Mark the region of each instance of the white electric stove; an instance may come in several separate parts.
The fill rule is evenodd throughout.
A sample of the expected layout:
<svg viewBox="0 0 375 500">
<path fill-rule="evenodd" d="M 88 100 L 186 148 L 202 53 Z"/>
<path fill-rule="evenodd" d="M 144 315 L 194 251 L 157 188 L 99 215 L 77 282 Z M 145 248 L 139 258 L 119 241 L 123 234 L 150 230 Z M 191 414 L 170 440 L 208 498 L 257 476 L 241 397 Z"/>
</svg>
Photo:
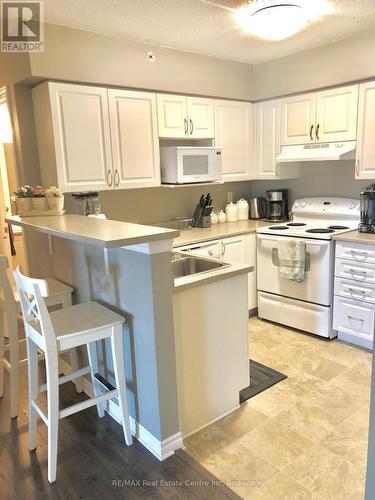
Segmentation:
<svg viewBox="0 0 375 500">
<path fill-rule="evenodd" d="M 354 199 L 336 198 L 307 198 L 294 201 L 292 209 L 292 220 L 263 227 L 257 230 L 257 259 L 258 313 L 259 317 L 322 336 L 329 338 L 335 337 L 336 333 L 332 328 L 333 281 L 334 273 L 334 247 L 333 236 L 357 228 L 360 220 L 359 201 Z M 282 238 L 297 239 L 303 238 L 306 244 L 306 259 L 305 280 L 301 283 L 280 276 L 278 265 L 278 245 Z"/>
</svg>

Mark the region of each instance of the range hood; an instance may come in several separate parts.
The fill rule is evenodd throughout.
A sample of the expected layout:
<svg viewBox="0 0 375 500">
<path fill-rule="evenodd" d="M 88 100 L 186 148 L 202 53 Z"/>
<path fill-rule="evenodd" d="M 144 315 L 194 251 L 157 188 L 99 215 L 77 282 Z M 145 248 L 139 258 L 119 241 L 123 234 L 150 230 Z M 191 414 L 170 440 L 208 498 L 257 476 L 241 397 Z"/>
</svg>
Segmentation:
<svg viewBox="0 0 375 500">
<path fill-rule="evenodd" d="M 298 145 L 292 145 L 282 146 L 281 153 L 277 159 L 277 163 L 304 162 L 340 160 L 355 160 L 356 145 L 356 141 L 348 141 L 346 142 L 340 142 L 316 144 Z"/>
</svg>

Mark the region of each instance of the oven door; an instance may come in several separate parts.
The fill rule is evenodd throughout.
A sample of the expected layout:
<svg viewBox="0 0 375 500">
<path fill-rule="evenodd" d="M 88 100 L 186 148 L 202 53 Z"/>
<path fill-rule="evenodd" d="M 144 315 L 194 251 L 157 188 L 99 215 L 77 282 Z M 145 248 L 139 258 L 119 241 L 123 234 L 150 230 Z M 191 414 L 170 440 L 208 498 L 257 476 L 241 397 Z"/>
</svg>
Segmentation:
<svg viewBox="0 0 375 500">
<path fill-rule="evenodd" d="M 257 272 L 258 290 L 327 306 L 331 305 L 332 300 L 333 280 L 333 265 L 334 259 L 332 242 L 328 240 L 317 240 L 303 239 L 306 243 L 306 257 L 305 280 L 301 283 L 280 277 L 278 262 L 278 243 L 282 237 L 275 237 L 257 234 Z M 287 238 L 293 240 L 299 240 L 299 238 Z"/>
<path fill-rule="evenodd" d="M 195 147 L 191 148 L 184 148 L 178 149 L 178 183 L 185 183 L 210 182 L 215 180 L 215 162 L 214 151 L 211 149 L 206 149 Z"/>
</svg>

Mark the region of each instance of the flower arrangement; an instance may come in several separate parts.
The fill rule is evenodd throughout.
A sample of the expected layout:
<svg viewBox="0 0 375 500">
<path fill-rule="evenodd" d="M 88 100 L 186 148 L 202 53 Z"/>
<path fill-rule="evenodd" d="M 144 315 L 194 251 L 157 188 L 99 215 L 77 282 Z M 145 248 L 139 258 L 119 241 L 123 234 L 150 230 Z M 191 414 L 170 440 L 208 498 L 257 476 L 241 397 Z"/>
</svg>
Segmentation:
<svg viewBox="0 0 375 500">
<path fill-rule="evenodd" d="M 47 198 L 61 198 L 63 195 L 63 191 L 59 188 L 55 186 L 52 186 L 44 192 Z"/>
<path fill-rule="evenodd" d="M 35 198 L 45 198 L 46 194 L 45 188 L 42 186 L 38 185 L 32 188 L 32 197 Z"/>
<path fill-rule="evenodd" d="M 27 185 L 20 187 L 14 193 L 16 199 L 19 198 L 32 198 L 33 194 L 33 189 L 31 186 Z"/>
</svg>

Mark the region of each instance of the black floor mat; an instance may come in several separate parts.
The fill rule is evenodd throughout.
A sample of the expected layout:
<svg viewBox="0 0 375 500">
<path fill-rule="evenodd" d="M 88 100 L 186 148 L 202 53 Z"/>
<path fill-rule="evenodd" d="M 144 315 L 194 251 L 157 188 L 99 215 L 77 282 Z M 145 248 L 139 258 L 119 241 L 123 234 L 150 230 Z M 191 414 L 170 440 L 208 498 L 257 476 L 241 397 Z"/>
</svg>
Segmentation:
<svg viewBox="0 0 375 500">
<path fill-rule="evenodd" d="M 287 376 L 271 368 L 249 359 L 250 369 L 250 385 L 240 391 L 240 404 L 247 400 L 272 386 L 281 381 L 288 377 Z"/>
</svg>

